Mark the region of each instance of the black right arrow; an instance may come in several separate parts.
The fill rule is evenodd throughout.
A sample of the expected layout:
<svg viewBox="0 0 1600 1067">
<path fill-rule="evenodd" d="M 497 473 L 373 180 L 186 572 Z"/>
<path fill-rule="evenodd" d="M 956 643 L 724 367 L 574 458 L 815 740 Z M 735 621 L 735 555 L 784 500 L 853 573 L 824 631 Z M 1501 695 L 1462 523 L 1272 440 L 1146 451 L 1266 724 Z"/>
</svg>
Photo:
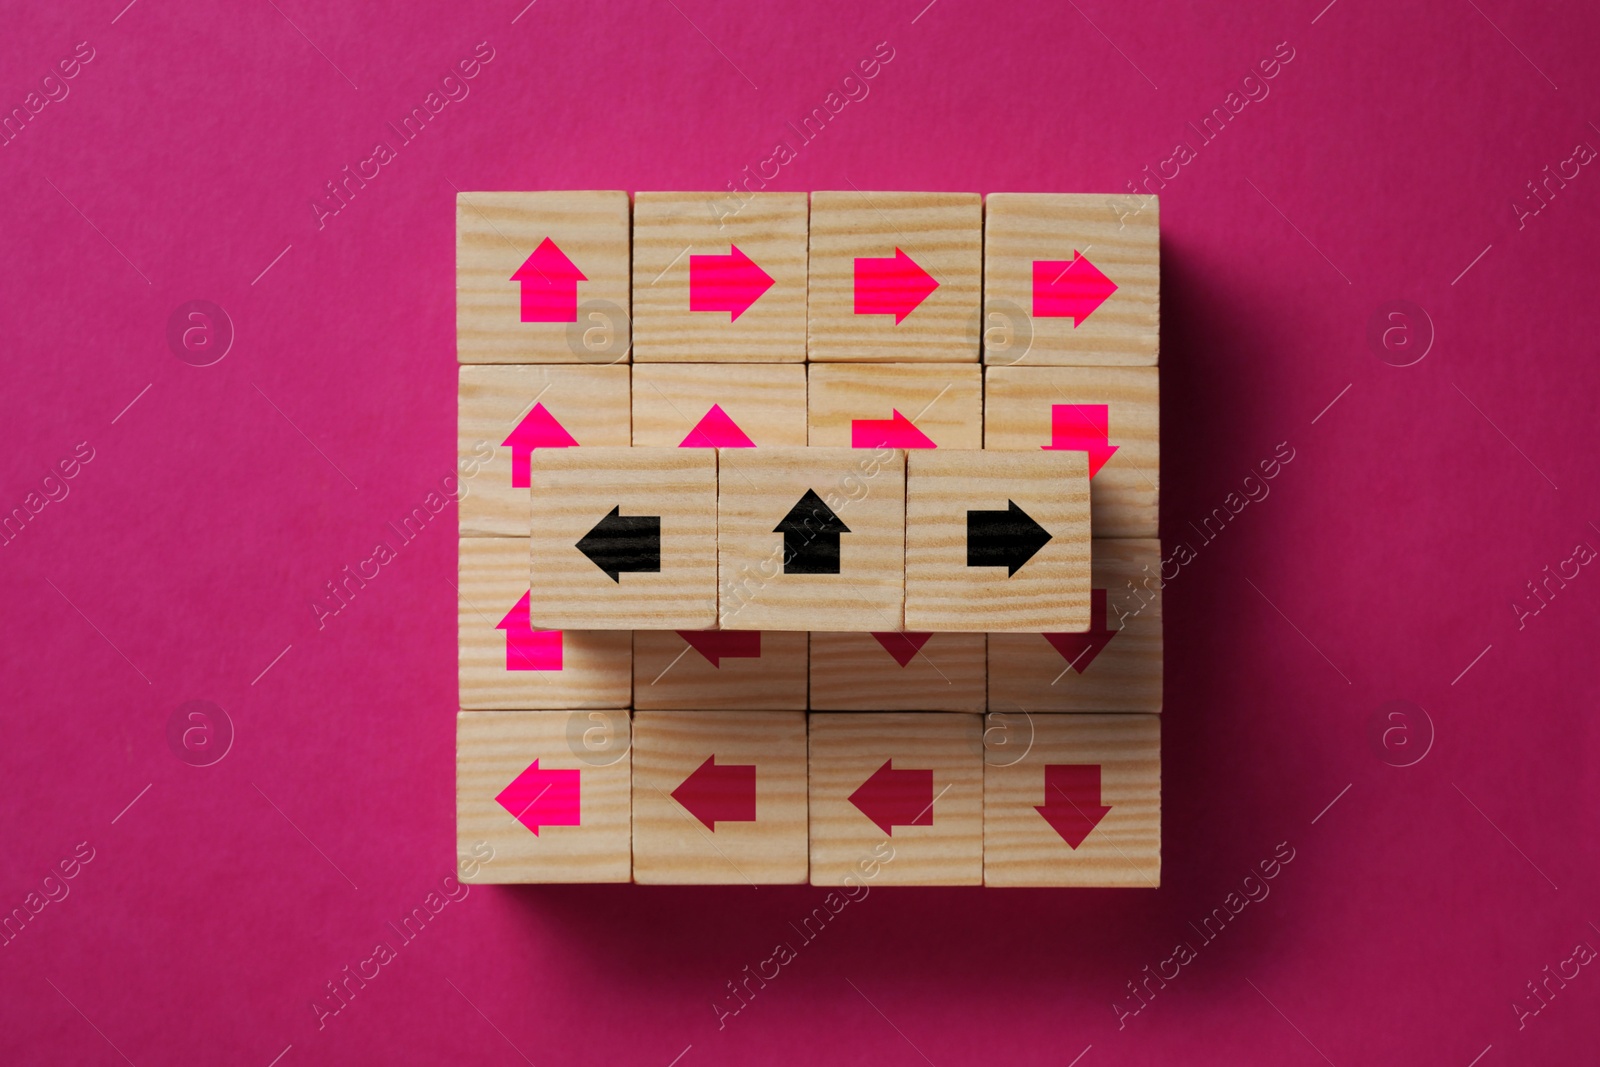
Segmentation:
<svg viewBox="0 0 1600 1067">
<path fill-rule="evenodd" d="M 808 490 L 773 530 L 784 534 L 784 574 L 840 574 L 840 535 L 851 531 L 813 490 Z"/>
<path fill-rule="evenodd" d="M 660 516 L 620 517 L 618 506 L 612 508 L 575 546 L 615 582 L 620 583 L 620 572 L 660 572 Z"/>
<path fill-rule="evenodd" d="M 968 567 L 1003 566 L 1008 567 L 1008 577 L 1012 576 L 1052 539 L 1052 535 L 1035 521 L 1013 501 L 1008 500 L 1009 510 L 967 510 L 967 563 Z"/>
</svg>

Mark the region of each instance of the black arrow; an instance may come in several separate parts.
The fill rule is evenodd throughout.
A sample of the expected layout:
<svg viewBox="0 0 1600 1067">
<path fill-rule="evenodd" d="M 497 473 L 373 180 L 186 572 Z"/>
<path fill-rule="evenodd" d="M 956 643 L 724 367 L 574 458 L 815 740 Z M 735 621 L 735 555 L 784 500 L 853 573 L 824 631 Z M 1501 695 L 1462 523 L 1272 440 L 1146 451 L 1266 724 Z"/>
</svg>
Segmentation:
<svg viewBox="0 0 1600 1067">
<path fill-rule="evenodd" d="M 614 581 L 620 583 L 620 572 L 660 572 L 660 516 L 620 517 L 619 506 L 611 509 L 575 546 Z"/>
<path fill-rule="evenodd" d="M 840 534 L 852 532 L 813 490 L 808 490 L 773 530 L 784 534 L 784 574 L 840 574 Z"/>
<path fill-rule="evenodd" d="M 1008 567 L 1008 577 L 1012 576 L 1052 539 L 1052 535 L 1035 521 L 1013 501 L 1008 500 L 1009 510 L 967 510 L 967 566 L 972 567 L 1003 566 Z"/>
</svg>

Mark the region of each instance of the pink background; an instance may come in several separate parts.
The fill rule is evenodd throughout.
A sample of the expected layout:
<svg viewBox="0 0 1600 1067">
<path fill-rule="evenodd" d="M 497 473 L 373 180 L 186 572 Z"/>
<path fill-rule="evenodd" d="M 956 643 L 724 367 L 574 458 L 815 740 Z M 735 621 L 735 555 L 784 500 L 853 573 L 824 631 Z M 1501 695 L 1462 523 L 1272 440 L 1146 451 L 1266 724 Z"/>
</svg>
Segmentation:
<svg viewBox="0 0 1600 1067">
<path fill-rule="evenodd" d="M 1594 643 L 1600 583 L 1587 567 L 1520 628 L 1511 603 L 1583 541 L 1600 547 L 1594 431 L 1598 173 L 1587 167 L 1520 229 L 1512 202 L 1581 141 L 1600 146 L 1600 15 L 1580 2 L 1181 4 L 806 3 L 766 12 L 716 0 L 577 5 L 557 0 L 340 6 L 96 1 L 10 9 L 0 45 L 0 103 L 9 111 L 82 39 L 96 56 L 0 155 L 4 216 L 0 510 L 10 511 L 84 440 L 95 457 L 0 555 L 3 830 L 0 907 L 13 909 L 83 840 L 95 857 L 0 955 L 0 1060 L 10 1063 L 446 1063 L 973 1063 L 1552 1063 L 1589 1059 L 1600 1030 L 1600 973 L 1586 967 L 1519 1030 L 1514 1000 L 1583 941 L 1598 946 Z M 895 58 L 770 187 L 1122 191 L 1284 41 L 1295 58 L 1163 191 L 1163 537 L 1198 550 L 1167 590 L 1163 887 L 1158 891 L 872 890 L 720 1030 L 710 1004 L 821 898 L 816 888 L 479 887 L 437 921 L 319 1032 L 310 1001 L 453 869 L 454 513 L 448 510 L 319 632 L 310 601 L 454 469 L 453 196 L 459 189 L 724 188 L 883 40 Z M 483 40 L 496 57 L 432 126 L 319 231 L 309 201 Z M 1296 857 L 1219 937 L 1120 1029 L 1112 1005 L 1284 840 Z M 220 704 L 238 732 L 227 758 L 203 769 L 176 760 L 164 732 L 175 707 L 196 698 Z M 191 298 L 225 307 L 238 333 L 225 360 L 196 369 L 168 351 L 167 316 Z M 1396 369 L 1367 343 L 1368 320 L 1394 298 L 1425 307 L 1437 336 L 1421 363 Z M 1212 543 L 1190 529 L 1283 441 L 1296 458 Z M 1391 699 L 1419 704 L 1404 728 L 1384 748 L 1369 721 Z"/>
</svg>

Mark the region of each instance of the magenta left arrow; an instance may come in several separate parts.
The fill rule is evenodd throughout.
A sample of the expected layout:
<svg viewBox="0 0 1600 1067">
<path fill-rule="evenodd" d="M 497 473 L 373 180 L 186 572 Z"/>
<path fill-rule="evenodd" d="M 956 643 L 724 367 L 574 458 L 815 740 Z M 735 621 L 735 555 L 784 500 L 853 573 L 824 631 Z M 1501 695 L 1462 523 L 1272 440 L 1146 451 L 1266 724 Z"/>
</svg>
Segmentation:
<svg viewBox="0 0 1600 1067">
<path fill-rule="evenodd" d="M 531 592 L 524 594 L 495 627 L 506 632 L 505 667 L 506 671 L 559 671 L 563 669 L 563 632 L 559 630 L 533 630 L 530 624 Z"/>
<path fill-rule="evenodd" d="M 495 798 L 498 803 L 537 837 L 542 827 L 581 825 L 580 772 L 575 769 L 541 769 L 536 758 L 531 764 L 505 787 Z"/>
<path fill-rule="evenodd" d="M 579 444 L 557 419 L 540 404 L 535 404 L 503 442 L 502 446 L 512 448 L 512 487 L 517 488 L 530 488 L 530 456 L 532 449 L 544 447 L 573 447 Z"/>
<path fill-rule="evenodd" d="M 577 321 L 577 283 L 588 279 L 551 239 L 546 237 L 509 279 L 520 283 L 521 321 L 569 323 Z"/>
</svg>

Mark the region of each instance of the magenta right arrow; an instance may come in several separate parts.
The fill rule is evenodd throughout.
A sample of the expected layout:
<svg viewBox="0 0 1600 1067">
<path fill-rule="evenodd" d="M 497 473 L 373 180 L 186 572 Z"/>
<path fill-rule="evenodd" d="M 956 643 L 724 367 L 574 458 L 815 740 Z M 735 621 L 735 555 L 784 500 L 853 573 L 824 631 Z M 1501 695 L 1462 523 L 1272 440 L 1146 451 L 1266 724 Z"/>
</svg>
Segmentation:
<svg viewBox="0 0 1600 1067">
<path fill-rule="evenodd" d="M 726 255 L 690 255 L 690 311 L 695 312 L 729 312 L 733 323 L 758 300 L 773 284 L 773 279 L 734 245 L 730 245 L 730 253 Z"/>
<path fill-rule="evenodd" d="M 937 444 L 906 417 L 896 409 L 892 409 L 892 418 L 884 420 L 861 419 L 852 421 L 852 448 L 877 448 L 928 449 L 937 448 Z"/>
<path fill-rule="evenodd" d="M 1040 318 L 1057 317 L 1073 318 L 1074 330 L 1119 288 L 1075 249 L 1071 261 L 1033 261 L 1033 315 Z"/>
<path fill-rule="evenodd" d="M 854 260 L 854 313 L 858 315 L 877 314 L 893 314 L 897 326 L 940 286 L 938 282 L 897 246 L 893 257 L 877 258 L 859 257 Z"/>
</svg>

